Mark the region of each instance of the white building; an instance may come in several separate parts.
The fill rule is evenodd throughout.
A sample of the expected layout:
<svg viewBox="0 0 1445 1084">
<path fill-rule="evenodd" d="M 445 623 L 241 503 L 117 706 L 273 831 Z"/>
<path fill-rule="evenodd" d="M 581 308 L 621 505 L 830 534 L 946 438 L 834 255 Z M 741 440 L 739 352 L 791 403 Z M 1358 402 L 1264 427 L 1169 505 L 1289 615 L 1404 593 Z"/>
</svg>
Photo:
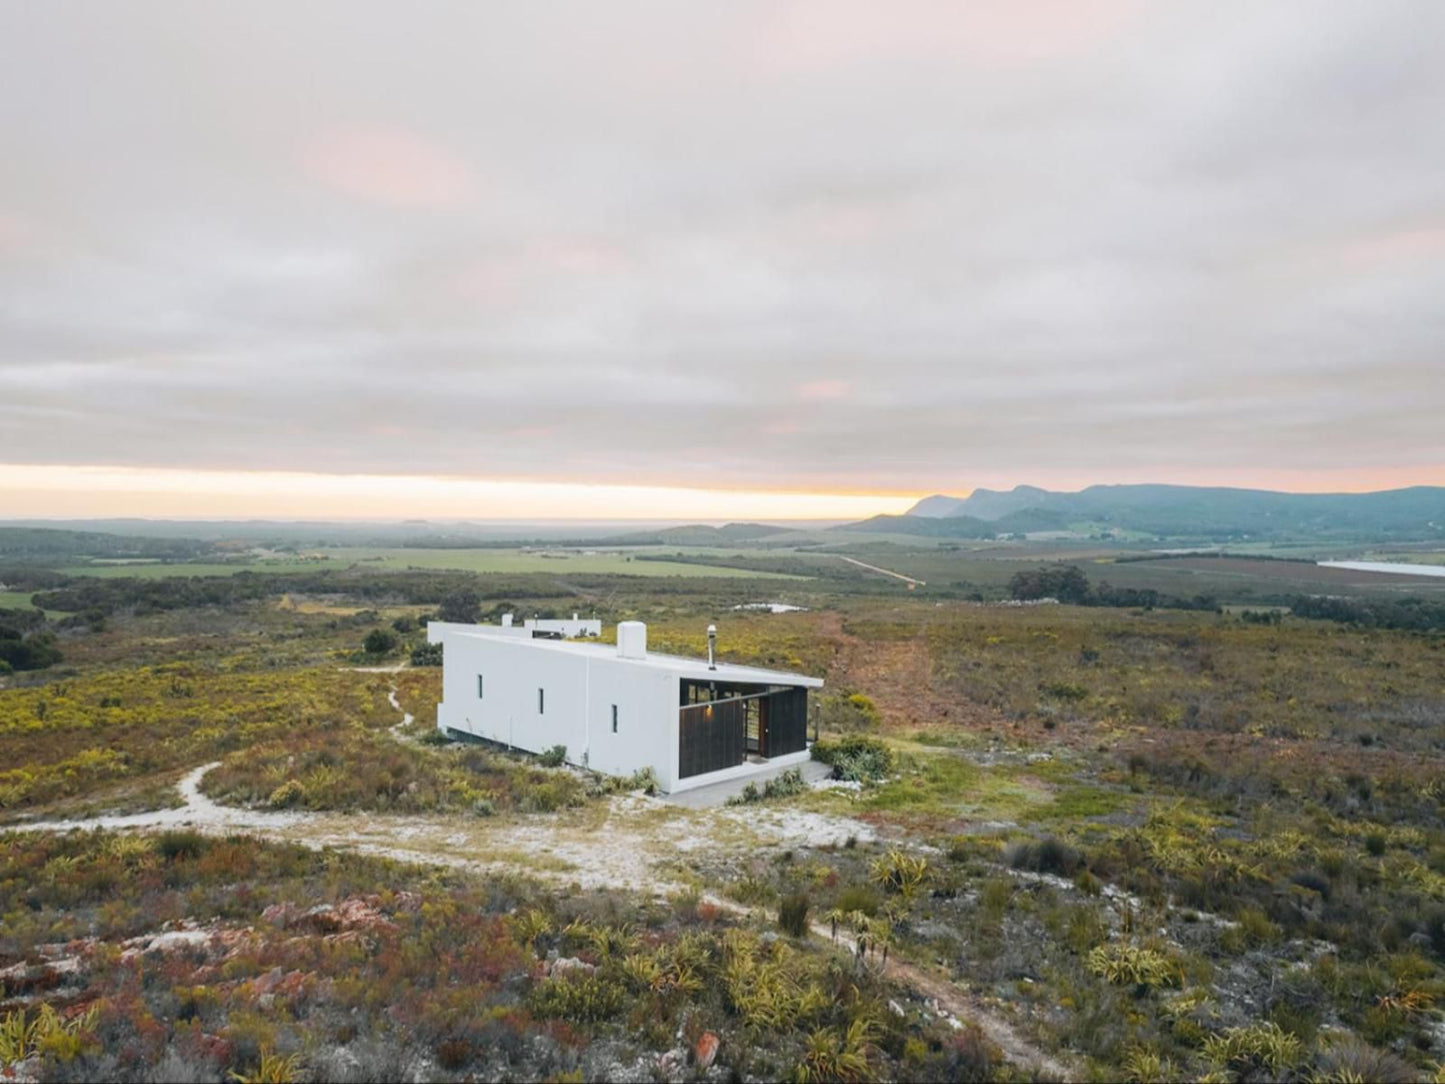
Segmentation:
<svg viewBox="0 0 1445 1084">
<path fill-rule="evenodd" d="M 536 753 L 564 745 L 568 762 L 607 774 L 628 775 L 651 766 L 662 791 L 673 792 L 756 773 L 778 765 L 807 760 L 807 690 L 823 686 L 821 679 L 781 671 L 652 653 L 647 650 L 645 624 L 636 621 L 619 623 L 617 646 L 541 638 L 508 622 L 498 626 L 432 622 L 428 626 L 428 641 L 443 644 L 443 699 L 438 708 L 437 727 Z"/>
<path fill-rule="evenodd" d="M 531 631 L 534 636 L 556 638 L 601 637 L 602 623 L 599 619 L 580 619 L 578 614 L 574 612 L 571 619 L 545 619 L 535 618 L 525 619 L 523 623 L 524 628 Z"/>
</svg>

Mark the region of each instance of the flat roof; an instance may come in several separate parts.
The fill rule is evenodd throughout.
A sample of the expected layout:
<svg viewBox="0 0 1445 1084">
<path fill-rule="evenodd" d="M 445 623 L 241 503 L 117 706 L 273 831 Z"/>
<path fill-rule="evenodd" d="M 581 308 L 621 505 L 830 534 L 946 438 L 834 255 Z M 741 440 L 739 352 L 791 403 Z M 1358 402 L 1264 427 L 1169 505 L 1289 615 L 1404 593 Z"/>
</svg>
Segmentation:
<svg viewBox="0 0 1445 1084">
<path fill-rule="evenodd" d="M 604 658 L 643 667 L 672 671 L 683 677 L 707 681 L 731 680 L 764 684 L 775 684 L 821 688 L 824 679 L 796 673 L 718 661 L 715 669 L 709 667 L 707 661 L 649 651 L 644 658 L 631 658 L 618 655 L 615 644 L 522 637 L 503 631 L 501 626 L 470 626 L 448 625 L 445 633 L 479 639 L 505 642 L 540 650 L 568 653 L 587 657 Z"/>
</svg>

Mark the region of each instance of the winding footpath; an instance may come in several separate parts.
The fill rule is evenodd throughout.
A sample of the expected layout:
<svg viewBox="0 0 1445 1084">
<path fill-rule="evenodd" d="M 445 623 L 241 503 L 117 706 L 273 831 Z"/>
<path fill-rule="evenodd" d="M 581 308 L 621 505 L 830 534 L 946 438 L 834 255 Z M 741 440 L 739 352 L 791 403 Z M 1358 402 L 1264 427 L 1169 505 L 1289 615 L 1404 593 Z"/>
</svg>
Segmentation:
<svg viewBox="0 0 1445 1084">
<path fill-rule="evenodd" d="M 710 853 L 744 841 L 782 847 L 840 845 L 848 838 L 874 839 L 873 829 L 860 821 L 819 815 L 736 809 L 690 811 L 638 796 L 613 797 L 601 822 L 579 823 L 560 814 L 527 816 L 514 823 L 488 824 L 482 819 L 405 816 L 366 818 L 329 813 L 269 811 L 219 805 L 200 791 L 201 780 L 221 762 L 210 762 L 191 770 L 177 783 L 182 807 L 134 814 L 27 822 L 2 827 L 0 833 L 90 830 L 138 831 L 189 828 L 211 834 L 252 833 L 272 841 L 302 844 L 313 849 L 336 847 L 407 862 L 438 865 L 480 874 L 517 873 L 565 885 L 645 891 L 660 895 L 685 887 L 658 875 L 653 863 L 691 851 Z M 953 982 L 894 957 L 880 967 L 883 978 L 912 991 L 955 1028 L 973 1022 L 1012 1064 L 1057 1079 L 1077 1079 L 1079 1068 L 1056 1059 L 1020 1034 L 1005 1017 Z M 399 703 L 394 683 L 387 699 L 404 718 L 387 731 L 397 741 L 416 741 L 403 731 L 415 720 Z M 856 953 L 856 943 L 844 932 L 813 924 L 813 937 Z M 755 910 L 710 894 L 707 903 L 743 917 Z"/>
</svg>

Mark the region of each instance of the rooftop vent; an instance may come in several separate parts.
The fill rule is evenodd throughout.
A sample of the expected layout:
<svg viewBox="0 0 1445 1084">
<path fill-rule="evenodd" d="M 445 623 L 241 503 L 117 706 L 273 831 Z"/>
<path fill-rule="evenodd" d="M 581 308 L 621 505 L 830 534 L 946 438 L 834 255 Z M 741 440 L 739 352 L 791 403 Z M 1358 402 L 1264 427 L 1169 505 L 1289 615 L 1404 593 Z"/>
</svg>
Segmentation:
<svg viewBox="0 0 1445 1084">
<path fill-rule="evenodd" d="M 647 628 L 645 623 L 637 621 L 623 621 L 617 625 L 617 640 L 618 656 L 622 658 L 637 659 L 647 658 Z"/>
</svg>

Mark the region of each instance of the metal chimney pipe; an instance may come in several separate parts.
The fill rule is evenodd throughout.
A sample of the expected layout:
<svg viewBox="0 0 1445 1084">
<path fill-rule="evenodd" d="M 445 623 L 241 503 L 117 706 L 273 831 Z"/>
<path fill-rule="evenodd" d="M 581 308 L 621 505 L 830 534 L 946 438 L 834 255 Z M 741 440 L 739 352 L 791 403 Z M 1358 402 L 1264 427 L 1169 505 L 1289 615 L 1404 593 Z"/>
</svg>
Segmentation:
<svg viewBox="0 0 1445 1084">
<path fill-rule="evenodd" d="M 708 654 L 709 670 L 716 670 L 715 656 L 717 632 L 716 625 L 710 624 L 707 630 Z"/>
</svg>

